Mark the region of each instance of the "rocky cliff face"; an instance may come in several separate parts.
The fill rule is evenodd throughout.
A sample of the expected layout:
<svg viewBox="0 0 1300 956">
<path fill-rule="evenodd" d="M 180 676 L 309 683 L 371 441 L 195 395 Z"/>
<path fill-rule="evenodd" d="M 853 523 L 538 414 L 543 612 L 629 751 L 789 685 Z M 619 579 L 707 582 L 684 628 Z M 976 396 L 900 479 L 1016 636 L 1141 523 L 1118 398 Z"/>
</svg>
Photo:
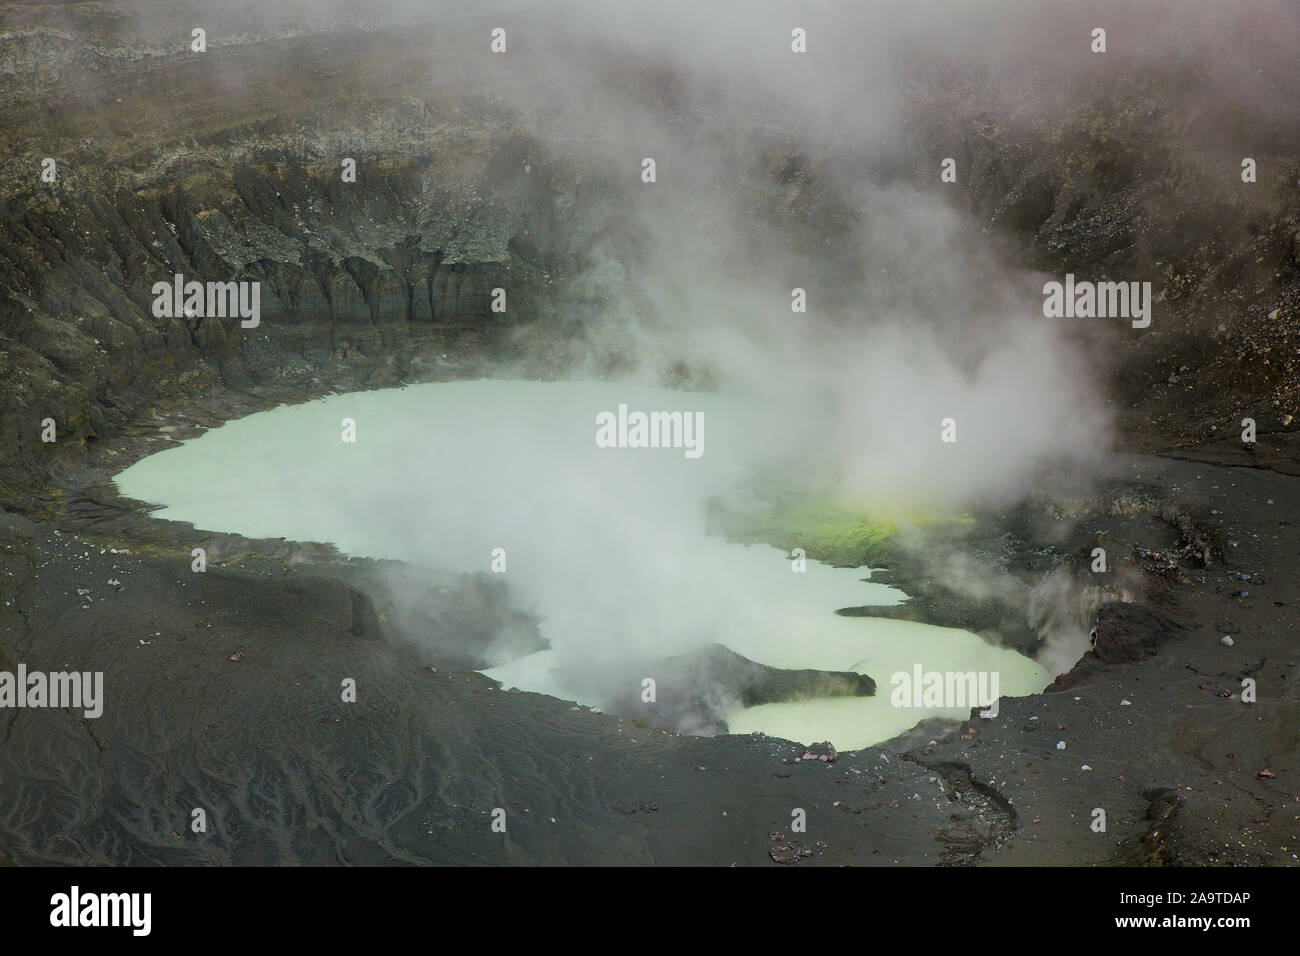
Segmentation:
<svg viewBox="0 0 1300 956">
<path fill-rule="evenodd" d="M 231 386 L 253 381 L 294 360 L 317 368 L 320 387 L 352 387 L 366 380 L 367 366 L 391 365 L 394 379 L 419 376 L 419 366 L 432 360 L 429 332 L 469 324 L 487 333 L 537 315 L 538 293 L 549 281 L 542 256 L 530 259 L 511 248 L 521 223 L 495 220 L 471 198 L 460 200 L 430 185 L 426 170 L 411 167 L 370 173 L 352 192 L 298 165 L 236 165 L 183 186 L 124 190 L 110 179 L 67 195 L 14 197 L 6 205 L 0 245 L 0 329 L 5 337 L 4 445 L 25 456 L 35 454 L 40 420 L 54 418 L 61 441 L 95 439 L 162 399 L 193 391 L 218 378 Z M 258 328 L 242 329 L 237 318 L 153 315 L 153 285 L 177 275 L 198 282 L 258 281 L 261 311 Z M 490 302 L 495 288 L 507 289 L 505 312 L 493 312 Z"/>
<path fill-rule="evenodd" d="M 529 325 L 528 352 L 536 363 L 574 337 L 599 303 L 584 276 L 596 238 L 636 269 L 636 237 L 626 220 L 627 196 L 598 165 L 555 156 L 539 142 L 590 135 L 580 114 L 516 111 L 429 44 L 452 48 L 461 39 L 375 21 L 362 28 L 265 12 L 256 30 L 212 30 L 213 45 L 199 57 L 186 47 L 195 12 L 182 4 L 140 18 L 111 3 L 7 7 L 0 25 L 0 90 L 7 155 L 0 173 L 0 499 L 19 508 L 70 455 L 160 405 L 195 397 L 217 383 L 239 391 L 276 387 L 280 398 L 455 374 L 457 361 L 519 354 L 513 332 Z M 1300 406 L 1297 317 L 1300 312 L 1300 130 L 1281 106 L 1287 95 L 1243 110 L 1239 96 L 1210 87 L 1193 62 L 1158 70 L 1131 63 L 1118 74 L 1083 73 L 1067 87 L 1021 104 L 961 64 L 918 70 L 902 111 L 903 145 L 882 168 L 885 177 L 929 180 L 941 157 L 957 158 L 963 187 L 949 195 L 1016 256 L 1049 272 L 1154 281 L 1159 313 L 1142 334 L 1096 325 L 1078 328 L 1122 425 L 1121 441 L 1146 450 L 1199 448 L 1202 456 L 1296 470 Z M 855 249 L 838 244 L 859 170 L 852 155 L 807 155 L 758 123 L 746 148 L 765 157 L 742 170 L 756 214 L 782 222 L 814 270 L 862 277 Z M 151 288 L 177 274 L 199 281 L 259 281 L 262 323 L 250 330 L 227 318 L 154 316 Z M 635 87 L 671 117 L 689 108 L 658 74 Z M 1242 415 L 1254 416 L 1265 439 L 1246 449 L 1235 438 Z M 1239 177 L 1241 152 L 1258 161 L 1259 182 L 1246 187 Z M 632 62 L 612 65 L 611 85 L 643 70 Z M 58 425 L 58 443 L 39 440 L 47 417 Z M 357 161 L 356 182 L 344 182 L 343 160 Z M 492 309 L 494 289 L 505 289 L 505 312 Z M 41 179 L 46 158 L 55 162 L 53 183 Z M 1047 82 L 1051 63 L 1023 83 Z"/>
<path fill-rule="evenodd" d="M 572 265 L 568 220 L 584 216 L 573 173 L 546 164 L 535 143 L 486 106 L 393 93 L 357 102 L 346 92 L 394 37 L 350 36 L 339 41 L 352 66 L 332 79 L 300 67 L 319 53 L 320 40 L 271 37 L 209 51 L 203 68 L 174 51 L 152 52 L 146 38 L 130 57 L 57 30 L 33 28 L 4 37 L 6 141 L 12 145 L 0 192 L 0 496 L 14 507 L 36 495 L 57 463 L 158 405 L 194 397 L 216 383 L 237 389 L 293 385 L 301 396 L 448 374 L 459 353 L 501 349 L 510 328 L 552 314 L 564 298 L 557 273 Z M 237 318 L 154 314 L 154 284 L 181 274 L 187 282 L 260 282 L 260 324 L 244 329 Z M 246 75 L 257 96 L 213 95 L 209 78 Z M 42 420 L 55 421 L 58 443 L 41 442 Z M 344 181 L 343 160 L 356 161 L 356 181 Z M 42 180 L 45 158 L 54 159 L 53 183 Z M 424 70 L 398 81 L 421 85 Z"/>
<path fill-rule="evenodd" d="M 1027 66 L 1020 103 L 971 81 L 970 73 L 917 90 L 909 108 L 914 162 L 937 168 L 941 156 L 954 156 L 967 174 L 967 188 L 956 193 L 957 203 L 996 229 L 1022 237 L 1028 262 L 1060 278 L 1068 270 L 1095 278 L 1153 281 L 1157 309 L 1151 327 L 1140 332 L 1119 330 L 1097 342 L 1110 373 L 1097 384 L 1113 397 L 1125 443 L 1148 450 L 1183 449 L 1224 463 L 1265 465 L 1296 474 L 1300 463 L 1300 212 L 1300 125 L 1295 121 L 1296 81 L 1281 69 L 1285 54 L 1253 61 L 1259 82 L 1250 94 L 1219 86 L 1195 60 L 1164 66 L 1138 60 L 1120 74 L 1096 70 L 1075 75 L 1067 85 L 1054 65 Z M 1241 417 L 1254 417 L 1263 436 L 1255 447 L 1242 447 Z M 1243 183 L 1243 161 L 1254 160 L 1256 181 Z M 1281 43 L 1281 35 L 1251 41 Z"/>
</svg>

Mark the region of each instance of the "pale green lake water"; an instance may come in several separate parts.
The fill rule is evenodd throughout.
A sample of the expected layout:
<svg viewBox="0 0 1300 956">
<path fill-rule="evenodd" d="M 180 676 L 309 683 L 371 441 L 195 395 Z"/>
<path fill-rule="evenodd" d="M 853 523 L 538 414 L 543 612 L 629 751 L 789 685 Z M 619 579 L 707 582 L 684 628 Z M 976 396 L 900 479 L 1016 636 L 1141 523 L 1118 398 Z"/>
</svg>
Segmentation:
<svg viewBox="0 0 1300 956">
<path fill-rule="evenodd" d="M 1039 664 L 959 630 L 833 614 L 837 608 L 899 603 L 904 593 L 866 580 L 866 570 L 834 569 L 809 560 L 806 573 L 793 573 L 786 553 L 770 547 L 734 545 L 704 533 L 706 500 L 733 488 L 748 475 L 765 439 L 791 424 L 749 401 L 612 383 L 537 383 L 484 380 L 352 393 L 254 414 L 141 460 L 115 478 L 122 495 L 163 506 L 156 517 L 190 522 L 203 531 L 329 542 L 350 555 L 398 559 L 456 571 L 489 571 L 494 548 L 506 550 L 506 579 L 518 603 L 539 616 L 551 649 L 485 671 L 504 685 L 576 700 L 564 676 L 600 659 L 655 658 L 717 642 L 752 660 L 779 667 L 861 671 L 877 680 L 877 697 L 778 703 L 734 712 L 728 718 L 733 733 L 758 731 L 807 743 L 828 739 L 844 750 L 881 742 L 930 716 L 966 717 L 970 709 L 892 708 L 890 676 L 911 669 L 997 672 L 1004 697 L 1039 692 L 1050 678 Z M 633 409 L 704 412 L 703 456 L 689 460 L 679 448 L 597 448 L 596 415 L 624 403 Z M 356 420 L 356 443 L 341 441 L 344 418 Z"/>
</svg>

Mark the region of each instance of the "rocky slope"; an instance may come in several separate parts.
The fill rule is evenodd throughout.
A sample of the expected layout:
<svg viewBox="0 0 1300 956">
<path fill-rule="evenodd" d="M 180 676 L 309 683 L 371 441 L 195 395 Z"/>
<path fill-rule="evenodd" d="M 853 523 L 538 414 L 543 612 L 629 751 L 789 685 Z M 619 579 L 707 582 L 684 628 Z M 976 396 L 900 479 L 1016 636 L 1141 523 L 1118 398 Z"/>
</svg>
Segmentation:
<svg viewBox="0 0 1300 956">
<path fill-rule="evenodd" d="M 592 238 L 621 232 L 633 256 L 623 193 L 594 161 L 586 170 L 550 154 L 531 133 L 565 122 L 581 137 L 580 117 L 524 115 L 430 50 L 430 35 L 374 24 L 362 30 L 284 16 L 258 32 L 220 33 L 202 56 L 184 46 L 193 10 L 140 19 L 108 4 L 6 9 L 0 63 L 7 156 L 0 166 L 0 346 L 0 491 L 13 508 L 42 485 L 51 465 L 165 400 L 195 395 L 217 381 L 241 390 L 293 376 L 306 393 L 434 376 L 444 353 L 437 331 L 468 326 L 504 348 L 503 328 L 549 320 L 580 324 L 591 308 L 591 286 L 578 283 Z M 901 120 L 909 135 L 893 160 L 893 176 L 913 179 L 948 154 L 958 159 L 963 188 L 948 194 L 1031 262 L 1050 272 L 1154 281 L 1159 318 L 1141 332 L 1093 322 L 1076 333 L 1110 358 L 1104 387 L 1120 417 L 1122 441 L 1147 450 L 1196 448 L 1217 458 L 1294 470 L 1300 409 L 1296 322 L 1300 303 L 1300 130 L 1284 109 L 1289 84 L 1276 80 L 1277 100 L 1243 105 L 1239 94 L 1211 87 L 1195 62 L 1159 70 L 1126 61 L 1122 73 L 1086 71 L 1060 90 L 1027 67 L 1024 86 L 1053 89 L 1019 103 L 968 65 L 925 71 L 910 89 Z M 805 155 L 762 133 L 767 158 L 751 169 L 754 212 L 788 220 L 794 243 L 835 232 L 845 213 L 853 157 Z M 260 280 L 263 324 L 250 330 L 212 319 L 153 317 L 151 286 L 178 273 L 200 281 Z M 853 251 L 816 242 L 818 268 L 851 276 Z M 1256 418 L 1261 438 L 1253 447 L 1235 440 L 1243 415 Z M 40 422 L 48 416 L 58 423 L 58 445 L 40 447 Z M 1258 161 L 1259 182 L 1240 182 L 1240 152 Z M 509 288 L 504 314 L 489 308 L 494 288 Z M 343 183 L 339 164 L 356 159 L 357 182 Z M 55 183 L 40 180 L 46 157 L 57 162 Z M 463 38 L 438 35 L 445 49 Z"/>
</svg>

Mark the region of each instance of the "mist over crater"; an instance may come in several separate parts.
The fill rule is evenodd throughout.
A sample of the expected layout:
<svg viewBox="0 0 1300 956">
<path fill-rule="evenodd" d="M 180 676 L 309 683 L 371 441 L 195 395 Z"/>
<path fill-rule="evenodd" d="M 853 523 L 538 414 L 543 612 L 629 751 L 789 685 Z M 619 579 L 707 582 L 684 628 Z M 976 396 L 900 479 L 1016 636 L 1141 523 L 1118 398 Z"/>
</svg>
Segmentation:
<svg viewBox="0 0 1300 956">
<path fill-rule="evenodd" d="M 1300 497 L 1300 127 L 1299 22 L 1283 0 L 775 3 L 381 0 L 9 2 L 0 14 L 0 476 L 0 685 L 23 675 L 85 675 L 97 691 L 92 721 L 30 695 L 0 699 L 0 864 L 1088 864 L 1250 865 L 1291 861 L 1294 730 L 1291 518 Z"/>
</svg>

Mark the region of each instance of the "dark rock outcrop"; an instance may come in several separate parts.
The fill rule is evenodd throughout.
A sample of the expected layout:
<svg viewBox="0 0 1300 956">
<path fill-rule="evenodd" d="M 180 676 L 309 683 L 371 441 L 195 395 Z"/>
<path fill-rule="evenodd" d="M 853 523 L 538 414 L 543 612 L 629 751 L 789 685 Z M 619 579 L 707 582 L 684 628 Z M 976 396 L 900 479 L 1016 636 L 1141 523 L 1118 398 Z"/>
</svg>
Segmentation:
<svg viewBox="0 0 1300 956">
<path fill-rule="evenodd" d="M 1154 655 L 1162 643 L 1178 636 L 1186 630 L 1185 626 L 1162 611 L 1148 605 L 1127 604 L 1115 602 L 1104 605 L 1098 612 L 1095 644 L 1068 673 L 1057 677 L 1047 691 L 1065 691 L 1101 671 L 1108 665 L 1140 661 Z"/>
<path fill-rule="evenodd" d="M 809 669 L 793 670 L 770 667 L 751 661 L 719 644 L 711 644 L 697 651 L 663 659 L 602 664 L 596 661 L 581 673 L 564 675 L 568 681 L 581 684 L 584 698 L 603 700 L 603 709 L 616 714 L 641 717 L 653 725 L 699 733 L 722 733 L 727 731 L 726 714 L 735 708 L 821 697 L 874 696 L 877 686 L 872 678 L 858 673 Z M 645 701 L 646 679 L 654 681 L 654 701 Z"/>
</svg>

